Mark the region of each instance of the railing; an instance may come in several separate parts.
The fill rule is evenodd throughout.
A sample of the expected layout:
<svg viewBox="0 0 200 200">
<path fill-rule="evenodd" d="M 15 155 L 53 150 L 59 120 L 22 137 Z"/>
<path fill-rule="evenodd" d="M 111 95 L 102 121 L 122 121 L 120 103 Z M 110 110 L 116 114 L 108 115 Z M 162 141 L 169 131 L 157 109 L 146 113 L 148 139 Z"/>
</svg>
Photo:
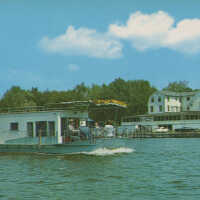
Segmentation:
<svg viewBox="0 0 200 200">
<path fill-rule="evenodd" d="M 82 141 L 88 141 L 90 145 L 91 144 L 95 144 L 96 143 L 95 138 L 95 134 L 94 136 L 92 129 L 94 128 L 88 128 L 87 133 L 83 133 L 82 131 L 78 129 L 73 131 L 67 130 L 66 130 L 63 132 L 62 141 L 63 144 L 67 143 L 71 143 L 79 141 L 81 142 Z"/>
<path fill-rule="evenodd" d="M 55 107 L 39 106 L 35 106 L 31 107 L 14 107 L 0 108 L 0 113 L 16 113 L 33 112 L 37 112 L 52 111 L 56 111 L 71 110 L 75 111 L 88 110 L 88 108 L 83 106 L 84 107 L 75 107 L 77 106 L 72 107 L 68 106 L 70 107 L 65 106 L 61 107 Z"/>
</svg>

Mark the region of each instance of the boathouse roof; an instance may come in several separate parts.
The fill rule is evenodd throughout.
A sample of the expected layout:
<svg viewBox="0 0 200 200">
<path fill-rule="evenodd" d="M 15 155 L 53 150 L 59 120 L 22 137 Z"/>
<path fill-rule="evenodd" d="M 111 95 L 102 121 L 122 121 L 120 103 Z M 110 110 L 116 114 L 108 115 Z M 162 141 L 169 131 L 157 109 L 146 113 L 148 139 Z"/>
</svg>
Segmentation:
<svg viewBox="0 0 200 200">
<path fill-rule="evenodd" d="M 34 106 L 14 107 L 8 107 L 0 108 L 0 113 L 17 113 L 34 112 L 61 111 L 81 111 L 79 112 L 85 111 L 101 109 L 116 109 L 126 108 L 126 104 L 122 102 L 115 100 L 98 100 L 94 101 L 91 100 L 87 101 L 78 101 L 64 102 L 48 104 L 44 106 Z"/>
</svg>

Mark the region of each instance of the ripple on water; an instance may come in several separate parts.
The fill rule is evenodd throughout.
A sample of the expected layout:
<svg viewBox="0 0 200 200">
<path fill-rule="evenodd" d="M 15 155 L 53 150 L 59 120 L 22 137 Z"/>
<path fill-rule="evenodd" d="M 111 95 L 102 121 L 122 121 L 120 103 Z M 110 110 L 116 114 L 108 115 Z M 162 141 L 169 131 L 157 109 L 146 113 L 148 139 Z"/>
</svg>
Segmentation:
<svg viewBox="0 0 200 200">
<path fill-rule="evenodd" d="M 53 200 L 64 199 L 77 199 L 86 200 L 105 199 L 114 200 L 118 199 L 149 200 L 187 199 L 192 200 L 196 200 L 200 195 L 200 177 L 199 173 L 200 169 L 200 140 L 196 139 L 192 140 L 182 139 L 154 139 L 138 140 L 130 140 L 128 148 L 134 151 L 128 152 L 121 149 L 117 151 L 105 149 L 93 155 L 74 155 L 64 156 L 26 155 L 14 155 L 0 156 L 0 199 L 5 200 L 10 199 L 17 200 L 30 199 L 28 200 L 43 199 Z"/>
<path fill-rule="evenodd" d="M 135 150 L 131 148 L 120 147 L 120 148 L 113 149 L 103 148 L 98 149 L 91 152 L 86 152 L 82 154 L 89 155 L 104 156 L 119 154 L 130 153 L 134 152 Z"/>
</svg>

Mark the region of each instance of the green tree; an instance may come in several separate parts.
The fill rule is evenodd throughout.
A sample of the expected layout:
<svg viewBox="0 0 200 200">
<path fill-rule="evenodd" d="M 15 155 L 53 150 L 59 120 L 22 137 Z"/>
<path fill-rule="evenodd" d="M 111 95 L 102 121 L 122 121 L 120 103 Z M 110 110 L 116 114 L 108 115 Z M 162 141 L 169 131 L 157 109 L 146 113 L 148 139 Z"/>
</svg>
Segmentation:
<svg viewBox="0 0 200 200">
<path fill-rule="evenodd" d="M 6 92 L 1 100 L 1 107 L 19 107 L 30 106 L 34 106 L 36 105 L 34 101 L 33 101 L 31 97 L 31 93 L 27 91 L 23 90 L 18 86 L 12 86 L 11 89 Z"/>
<path fill-rule="evenodd" d="M 89 88 L 84 85 L 86 84 L 82 83 L 78 85 L 73 89 L 73 94 L 74 100 L 80 101 L 83 100 L 88 100 Z"/>
<path fill-rule="evenodd" d="M 128 94 L 129 94 L 127 98 L 128 104 L 127 114 L 130 115 L 141 114 L 145 114 L 147 111 L 147 105 L 149 97 L 152 93 L 156 91 L 156 88 L 151 86 L 149 82 L 150 81 L 140 80 L 132 80 L 128 81 Z"/>
<path fill-rule="evenodd" d="M 109 84 L 109 88 L 111 95 L 112 93 L 112 98 L 113 98 L 117 100 L 119 100 L 127 102 L 127 99 L 129 95 L 128 90 L 128 83 L 122 79 L 121 78 L 117 78 L 119 79 L 116 79 L 112 82 Z"/>
<path fill-rule="evenodd" d="M 119 112 L 120 117 L 124 114 L 128 115 L 143 114 L 147 112 L 147 105 L 148 99 L 151 94 L 156 91 L 156 88 L 151 86 L 150 82 L 143 80 L 130 80 L 126 81 L 121 78 L 117 78 L 108 85 L 105 84 L 101 85 L 93 84 L 92 87 L 86 87 L 84 83 L 78 84 L 75 88 L 71 90 L 61 91 L 51 91 L 47 90 L 42 92 L 37 89 L 39 88 L 33 88 L 30 90 L 23 90 L 18 86 L 14 86 L 5 93 L 0 102 L 0 107 L 12 107 L 35 106 L 42 106 L 48 104 L 52 104 L 61 102 L 74 101 L 80 101 L 102 99 L 114 99 L 122 101 L 128 104 L 128 108 L 126 112 Z M 112 111 L 104 112 L 97 112 L 93 111 L 92 115 L 95 119 L 104 120 L 111 118 L 116 119 L 115 115 Z M 180 84 L 184 88 L 188 89 L 186 82 L 178 82 L 169 85 L 168 89 L 180 87 Z"/>
<path fill-rule="evenodd" d="M 46 102 L 46 98 L 44 97 L 44 93 L 39 91 L 38 88 L 34 88 L 34 87 L 29 91 L 30 95 L 31 93 L 32 101 L 35 102 L 36 106 L 43 106 Z"/>
<path fill-rule="evenodd" d="M 191 88 L 187 85 L 189 84 L 188 81 L 177 81 L 169 83 L 167 87 L 163 88 L 163 90 L 165 90 L 175 92 L 189 92 L 193 91 L 192 88 Z"/>
<path fill-rule="evenodd" d="M 96 84 L 93 84 L 91 88 L 89 90 L 88 98 L 92 100 L 94 100 L 101 99 L 102 98 L 101 94 L 102 96 L 102 87 Z"/>
</svg>

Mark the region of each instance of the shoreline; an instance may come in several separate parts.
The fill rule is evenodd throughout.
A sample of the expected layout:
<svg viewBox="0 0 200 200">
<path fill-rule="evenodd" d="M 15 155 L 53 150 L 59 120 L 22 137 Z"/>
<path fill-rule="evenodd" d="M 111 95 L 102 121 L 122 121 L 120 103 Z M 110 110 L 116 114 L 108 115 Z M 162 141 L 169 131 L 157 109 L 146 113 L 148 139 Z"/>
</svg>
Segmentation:
<svg viewBox="0 0 200 200">
<path fill-rule="evenodd" d="M 200 132 L 193 132 L 177 133 L 172 132 L 164 133 L 155 133 L 149 132 L 145 132 L 143 133 L 136 133 L 130 134 L 126 137 L 131 138 L 200 138 Z"/>
</svg>

